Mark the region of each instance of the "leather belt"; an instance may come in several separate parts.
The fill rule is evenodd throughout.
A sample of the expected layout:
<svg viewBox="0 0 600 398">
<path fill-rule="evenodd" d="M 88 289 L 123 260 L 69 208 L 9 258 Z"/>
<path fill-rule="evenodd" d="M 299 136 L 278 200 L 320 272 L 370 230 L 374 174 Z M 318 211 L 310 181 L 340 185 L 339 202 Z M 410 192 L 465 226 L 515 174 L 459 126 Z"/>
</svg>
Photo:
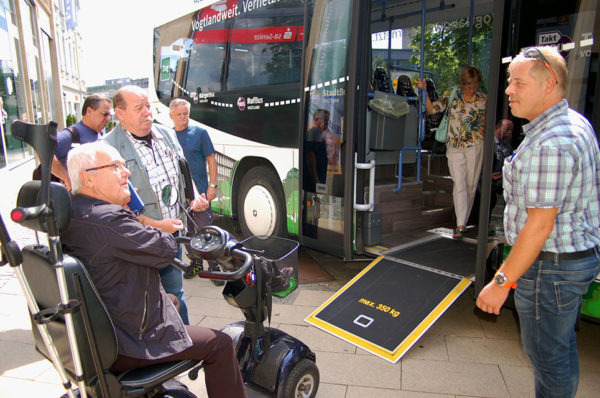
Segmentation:
<svg viewBox="0 0 600 398">
<path fill-rule="evenodd" d="M 539 260 L 557 260 L 559 261 L 574 260 L 588 257 L 593 255 L 595 248 L 591 248 L 586 250 L 582 251 L 563 253 L 558 253 L 541 251 L 537 258 Z"/>
</svg>

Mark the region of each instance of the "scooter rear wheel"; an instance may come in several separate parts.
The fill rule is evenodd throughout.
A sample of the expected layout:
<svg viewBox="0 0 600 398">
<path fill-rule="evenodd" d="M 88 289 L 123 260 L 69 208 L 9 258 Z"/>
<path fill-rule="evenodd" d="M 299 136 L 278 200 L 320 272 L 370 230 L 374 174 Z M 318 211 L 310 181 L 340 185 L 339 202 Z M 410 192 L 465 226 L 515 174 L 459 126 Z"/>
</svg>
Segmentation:
<svg viewBox="0 0 600 398">
<path fill-rule="evenodd" d="M 319 372 L 315 362 L 309 359 L 305 358 L 296 365 L 291 371 L 285 384 L 284 397 L 287 398 L 314 398 L 317 392 L 319 383 Z"/>
</svg>

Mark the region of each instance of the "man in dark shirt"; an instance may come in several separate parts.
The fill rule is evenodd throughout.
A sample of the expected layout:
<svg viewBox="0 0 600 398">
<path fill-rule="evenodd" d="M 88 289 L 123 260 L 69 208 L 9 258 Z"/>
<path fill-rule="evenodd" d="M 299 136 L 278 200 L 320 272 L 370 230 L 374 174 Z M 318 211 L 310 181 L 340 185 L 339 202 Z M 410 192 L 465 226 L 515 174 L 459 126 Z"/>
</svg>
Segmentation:
<svg viewBox="0 0 600 398">
<path fill-rule="evenodd" d="M 246 393 L 234 350 L 231 338 L 222 332 L 198 326 L 185 326 L 173 305 L 177 298 L 167 296 L 160 282 L 159 270 L 169 265 L 177 254 L 178 246 L 171 234 L 149 226 L 142 225 L 135 214 L 120 205 L 129 201 L 128 178 L 130 174 L 120 154 L 112 147 L 100 142 L 82 145 L 70 151 L 68 158 L 68 168 L 73 192 L 71 220 L 69 226 L 61 235 L 65 251 L 81 260 L 85 265 L 113 320 L 118 340 L 118 357 L 111 369 L 117 371 L 127 370 L 158 363 L 187 359 L 204 360 L 206 386 L 209 397 L 245 397 Z"/>
<path fill-rule="evenodd" d="M 67 156 L 70 150 L 76 145 L 97 141 L 111 116 L 111 104 L 109 98 L 98 94 L 93 94 L 86 97 L 83 104 L 82 111 L 82 119 L 77 123 L 64 129 L 57 134 L 57 146 L 52 166 L 52 173 L 63 181 L 69 190 L 70 188 L 70 183 L 67 170 Z"/>
</svg>

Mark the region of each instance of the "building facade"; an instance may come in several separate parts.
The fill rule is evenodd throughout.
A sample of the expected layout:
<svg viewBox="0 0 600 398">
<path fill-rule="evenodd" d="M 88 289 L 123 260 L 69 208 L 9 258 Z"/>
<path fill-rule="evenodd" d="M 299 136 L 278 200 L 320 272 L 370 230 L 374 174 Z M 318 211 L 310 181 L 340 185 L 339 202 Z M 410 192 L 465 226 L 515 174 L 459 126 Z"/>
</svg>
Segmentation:
<svg viewBox="0 0 600 398">
<path fill-rule="evenodd" d="M 47 123 L 51 120 L 57 121 L 59 129 L 64 127 L 66 114 L 71 113 L 79 117 L 86 89 L 85 84 L 79 77 L 79 61 L 81 57 L 80 38 L 77 26 L 77 12 L 79 8 L 79 0 L 0 0 L 0 72 L 2 76 L 0 80 L 0 111 L 1 119 L 0 168 L 8 168 L 34 156 L 31 149 L 10 135 L 10 125 L 15 119 L 33 123 Z"/>
</svg>

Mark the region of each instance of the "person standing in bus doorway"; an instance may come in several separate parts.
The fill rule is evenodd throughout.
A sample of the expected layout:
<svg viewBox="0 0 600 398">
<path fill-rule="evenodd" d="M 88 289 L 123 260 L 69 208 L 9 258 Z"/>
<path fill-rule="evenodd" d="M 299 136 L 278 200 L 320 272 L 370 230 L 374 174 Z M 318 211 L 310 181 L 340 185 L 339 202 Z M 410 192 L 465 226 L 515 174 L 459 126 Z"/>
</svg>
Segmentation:
<svg viewBox="0 0 600 398">
<path fill-rule="evenodd" d="M 582 297 L 600 269 L 600 191 L 600 155 L 597 138 L 591 125 L 584 117 L 570 108 L 564 96 L 567 79 L 566 62 L 557 49 L 550 47 L 533 47 L 525 50 L 512 60 L 508 68 L 509 77 L 506 92 L 513 115 L 530 121 L 523 128 L 525 138 L 512 157 L 506 160 L 503 171 L 506 205 L 504 213 L 504 225 L 507 242 L 512 246 L 511 252 L 490 283 L 484 287 L 477 298 L 476 305 L 485 312 L 499 314 L 511 288 L 515 289 L 514 299 L 519 318 L 523 346 L 534 367 L 536 397 L 574 397 L 577 390 L 579 371 L 575 326 Z"/>
<path fill-rule="evenodd" d="M 185 198 L 183 176 L 179 169 L 178 158 L 185 156 L 172 130 L 153 123 L 152 114 L 147 94 L 142 88 L 135 86 L 124 86 L 113 96 L 113 105 L 119 124 L 103 139 L 117 149 L 124 159 L 131 174 L 129 178 L 144 206 L 143 213 L 138 220 L 143 224 L 159 228 L 176 236 L 184 228 L 185 217 L 180 203 Z M 185 324 L 189 324 L 187 309 L 183 288 L 182 272 L 173 266 L 168 266 L 160 271 L 162 285 L 166 292 L 175 295 L 180 303 L 180 315 Z M 203 211 L 209 206 L 208 202 L 202 195 L 193 199 L 191 206 L 194 211 Z M 181 260 L 181 248 L 177 257 Z"/>
<path fill-rule="evenodd" d="M 432 114 L 447 111 L 448 115 L 448 126 L 446 146 L 446 153 L 449 169 L 453 182 L 453 202 L 456 218 L 456 227 L 453 232 L 453 238 L 459 239 L 463 237 L 475 197 L 483 160 L 483 142 L 485 130 L 485 116 L 487 100 L 487 95 L 479 89 L 482 79 L 481 71 L 473 67 L 465 67 L 459 77 L 460 85 L 445 93 L 441 99 L 432 103 L 428 95 L 426 95 L 426 109 L 428 114 Z M 425 80 L 418 80 L 418 88 L 427 89 L 427 84 Z M 452 99 L 452 103 L 448 102 Z"/>
<path fill-rule="evenodd" d="M 67 156 L 73 146 L 98 140 L 111 116 L 111 106 L 110 99 L 100 94 L 92 94 L 85 98 L 82 108 L 82 119 L 77 123 L 64 129 L 57 133 L 57 146 L 51 168 L 52 174 L 62 180 L 69 191 L 71 186 L 67 169 Z"/>
<path fill-rule="evenodd" d="M 169 103 L 170 117 L 174 124 L 177 139 L 183 150 L 184 155 L 189 164 L 192 176 L 197 192 L 204 193 L 209 203 L 217 197 L 217 166 L 213 144 L 206 130 L 198 126 L 189 126 L 189 119 L 191 104 L 185 99 L 174 99 Z M 213 215 L 210 205 L 206 210 L 199 212 L 193 212 L 193 218 L 198 227 L 211 225 L 213 221 Z M 190 259 L 193 263 L 184 274 L 185 279 L 193 279 L 202 268 L 202 260 Z M 213 261 L 209 261 L 209 270 L 220 271 L 218 264 Z M 216 285 L 223 285 L 224 281 L 210 280 Z M 193 225 L 188 225 L 190 233 L 194 234 Z"/>
<path fill-rule="evenodd" d="M 497 202 L 497 197 L 502 194 L 503 190 L 502 183 L 502 169 L 504 164 L 504 160 L 510 157 L 513 153 L 513 149 L 511 143 L 513 128 L 513 122 L 507 119 L 503 119 L 496 124 L 494 134 L 494 154 L 492 170 L 492 181 L 490 203 L 490 215 Z"/>
</svg>

